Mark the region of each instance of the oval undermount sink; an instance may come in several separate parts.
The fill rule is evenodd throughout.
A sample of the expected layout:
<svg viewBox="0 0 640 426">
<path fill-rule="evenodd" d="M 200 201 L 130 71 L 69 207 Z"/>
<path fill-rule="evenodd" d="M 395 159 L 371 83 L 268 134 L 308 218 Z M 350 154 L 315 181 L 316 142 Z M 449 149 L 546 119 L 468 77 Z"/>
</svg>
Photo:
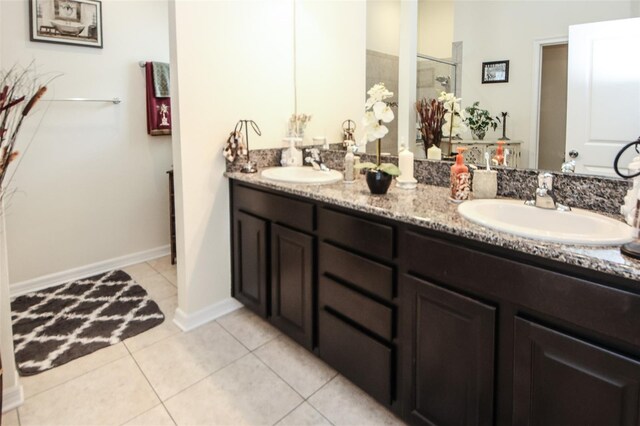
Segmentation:
<svg viewBox="0 0 640 426">
<path fill-rule="evenodd" d="M 341 172 L 335 170 L 323 171 L 317 171 L 310 167 L 299 167 L 291 166 L 289 167 L 275 167 L 266 169 L 262 171 L 261 176 L 266 179 L 281 182 L 305 184 L 332 184 L 343 180 L 343 176 Z"/>
<path fill-rule="evenodd" d="M 526 205 L 523 201 L 511 200 L 491 199 L 493 200 L 474 200 L 460 204 L 458 211 L 464 218 L 486 227 L 524 237 L 539 240 L 567 244 L 596 245 L 615 245 L 627 243 L 633 239 L 633 229 L 623 222 L 601 215 L 581 209 L 573 209 L 568 212 L 544 209 Z"/>
</svg>

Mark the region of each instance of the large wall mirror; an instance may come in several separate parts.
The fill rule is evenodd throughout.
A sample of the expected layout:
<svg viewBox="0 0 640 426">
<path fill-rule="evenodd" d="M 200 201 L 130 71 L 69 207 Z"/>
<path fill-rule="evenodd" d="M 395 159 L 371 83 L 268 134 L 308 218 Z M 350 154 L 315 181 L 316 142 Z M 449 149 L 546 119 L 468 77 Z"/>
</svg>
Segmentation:
<svg viewBox="0 0 640 426">
<path fill-rule="evenodd" d="M 629 20 L 640 15 L 640 1 L 489 1 L 417 0 L 417 22 L 416 83 L 414 100 L 435 98 L 442 91 L 451 92 L 462 98 L 463 109 L 476 103 L 493 117 L 508 113 L 503 136 L 503 124 L 488 129 L 483 140 L 478 140 L 467 130 L 455 144 L 443 146 L 445 152 L 453 151 L 456 146 L 463 145 L 469 147 L 468 158 L 473 162 L 482 162 L 484 150 L 495 150 L 497 141 L 506 136 L 511 155 L 509 166 L 559 171 L 571 152 L 575 156 L 576 172 L 611 176 L 613 160 L 622 144 L 640 137 L 640 56 L 635 53 L 640 42 L 640 19 Z M 397 84 L 393 74 L 398 52 L 392 48 L 402 24 L 397 18 L 401 2 L 392 0 L 367 0 L 367 82 L 377 80 Z M 397 139 L 391 131 L 384 146 L 384 151 L 397 152 Z M 417 131 L 416 157 L 425 157 Z M 381 33 L 381 18 L 385 15 L 386 33 Z M 407 76 L 398 75 L 399 82 Z M 622 163 L 629 163 L 630 155 Z"/>
</svg>

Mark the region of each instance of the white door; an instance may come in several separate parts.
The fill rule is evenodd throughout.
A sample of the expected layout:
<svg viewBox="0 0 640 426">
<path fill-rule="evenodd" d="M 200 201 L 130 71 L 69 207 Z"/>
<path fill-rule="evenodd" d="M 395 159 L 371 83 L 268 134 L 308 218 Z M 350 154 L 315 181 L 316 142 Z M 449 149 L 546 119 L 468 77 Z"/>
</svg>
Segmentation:
<svg viewBox="0 0 640 426">
<path fill-rule="evenodd" d="M 572 151 L 578 154 L 576 158 L 576 172 L 603 175 L 614 175 L 613 162 L 616 154 L 624 144 L 637 139 L 640 135 L 640 18 L 628 19 L 570 26 L 569 31 L 569 46 L 567 112 L 566 156 L 568 160 Z M 621 167 L 626 167 L 632 156 L 630 152 L 621 162 Z"/>
</svg>

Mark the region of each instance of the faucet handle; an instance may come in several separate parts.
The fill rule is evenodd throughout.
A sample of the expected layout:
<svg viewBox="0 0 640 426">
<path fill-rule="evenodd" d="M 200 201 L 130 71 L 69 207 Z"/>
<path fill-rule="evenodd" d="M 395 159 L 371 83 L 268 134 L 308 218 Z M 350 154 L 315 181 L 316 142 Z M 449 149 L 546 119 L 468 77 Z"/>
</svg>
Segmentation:
<svg viewBox="0 0 640 426">
<path fill-rule="evenodd" d="M 540 173 L 538 177 L 538 186 L 539 188 L 543 188 L 547 190 L 552 190 L 553 188 L 553 176 L 552 174 L 547 172 L 548 173 Z"/>
</svg>

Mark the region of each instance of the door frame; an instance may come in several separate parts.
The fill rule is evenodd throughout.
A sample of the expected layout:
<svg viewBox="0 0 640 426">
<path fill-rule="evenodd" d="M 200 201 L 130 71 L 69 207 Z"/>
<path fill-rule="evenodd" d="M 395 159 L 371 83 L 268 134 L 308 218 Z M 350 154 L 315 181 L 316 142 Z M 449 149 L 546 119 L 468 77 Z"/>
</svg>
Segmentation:
<svg viewBox="0 0 640 426">
<path fill-rule="evenodd" d="M 538 169 L 539 143 L 540 105 L 541 88 L 543 48 L 549 46 L 567 44 L 569 40 L 568 35 L 535 39 L 533 42 L 533 58 L 532 62 L 533 66 L 532 79 L 531 129 L 530 136 L 529 162 L 528 167 L 534 169 Z"/>
</svg>

